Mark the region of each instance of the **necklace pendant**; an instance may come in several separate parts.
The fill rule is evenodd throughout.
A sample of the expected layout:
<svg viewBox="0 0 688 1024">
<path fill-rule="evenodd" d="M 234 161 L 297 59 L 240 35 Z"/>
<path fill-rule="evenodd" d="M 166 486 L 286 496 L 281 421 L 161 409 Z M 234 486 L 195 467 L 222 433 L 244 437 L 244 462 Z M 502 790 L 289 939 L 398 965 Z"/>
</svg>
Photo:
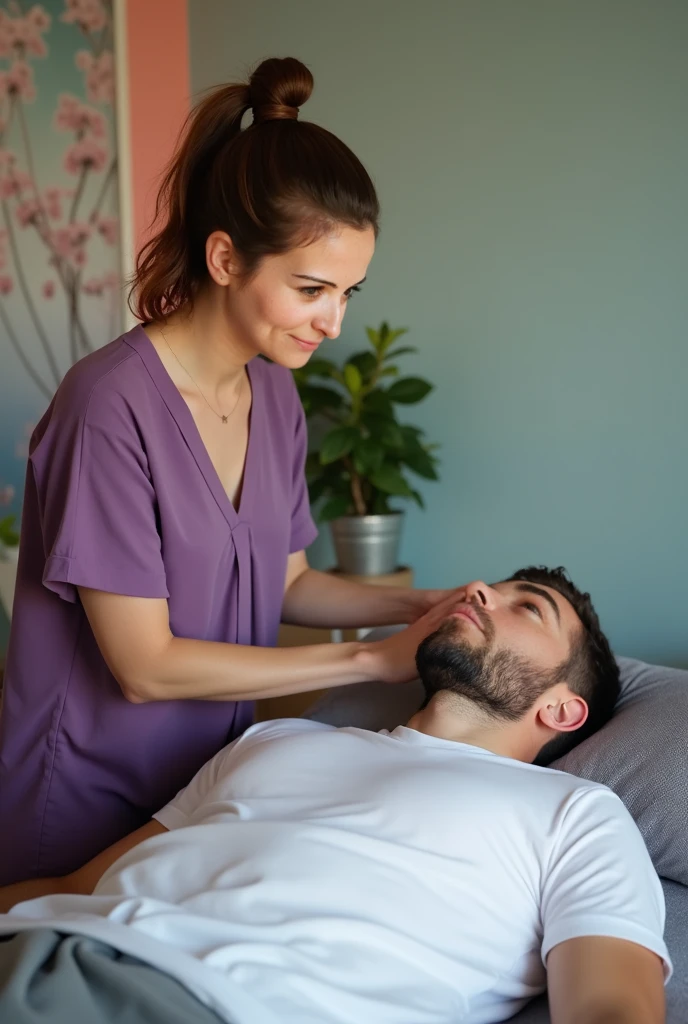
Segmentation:
<svg viewBox="0 0 688 1024">
<path fill-rule="evenodd" d="M 223 423 L 227 423 L 228 421 L 228 416 L 223 414 L 221 418 Z"/>
</svg>

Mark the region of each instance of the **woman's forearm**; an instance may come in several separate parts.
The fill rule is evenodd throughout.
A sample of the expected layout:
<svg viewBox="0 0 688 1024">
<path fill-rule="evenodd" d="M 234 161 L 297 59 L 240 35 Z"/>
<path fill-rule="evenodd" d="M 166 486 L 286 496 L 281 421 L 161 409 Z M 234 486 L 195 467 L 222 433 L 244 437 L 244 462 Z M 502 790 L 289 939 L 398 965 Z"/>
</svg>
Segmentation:
<svg viewBox="0 0 688 1024">
<path fill-rule="evenodd" d="M 355 642 L 287 648 L 270 648 L 175 636 L 170 627 L 168 606 L 166 600 L 138 598 L 79 588 L 79 594 L 100 652 L 127 699 L 134 703 L 174 699 L 248 700 L 292 694 L 374 679 L 384 679 L 390 667 L 390 654 L 383 649 L 376 659 L 374 645 Z M 401 666 L 407 679 L 413 678 L 415 651 L 405 651 Z M 398 668 L 392 668 L 390 677 L 397 681 Z"/>
<path fill-rule="evenodd" d="M 355 642 L 287 648 L 266 648 L 171 637 L 165 649 L 138 680 L 131 679 L 123 689 L 127 698 L 135 703 L 169 699 L 250 700 L 287 695 L 360 682 L 375 678 L 375 668 L 364 643 Z"/>
<path fill-rule="evenodd" d="M 285 593 L 282 611 L 282 621 L 289 624 L 321 628 L 351 629 L 411 622 L 417 612 L 418 592 L 410 588 L 389 587 L 372 585 L 349 580 L 308 568 L 298 576 Z"/>
<path fill-rule="evenodd" d="M 134 703 L 183 699 L 222 700 L 248 700 L 287 695 L 360 682 L 379 680 L 393 683 L 410 681 L 416 676 L 415 655 L 419 642 L 442 622 L 457 599 L 453 591 L 395 637 L 375 643 L 354 642 L 296 647 L 270 648 L 175 636 L 170 627 L 168 601 L 113 594 L 79 587 L 79 595 L 99 649 L 109 669 L 127 699 Z M 390 600 L 386 606 L 392 622 L 402 608 Z"/>
</svg>

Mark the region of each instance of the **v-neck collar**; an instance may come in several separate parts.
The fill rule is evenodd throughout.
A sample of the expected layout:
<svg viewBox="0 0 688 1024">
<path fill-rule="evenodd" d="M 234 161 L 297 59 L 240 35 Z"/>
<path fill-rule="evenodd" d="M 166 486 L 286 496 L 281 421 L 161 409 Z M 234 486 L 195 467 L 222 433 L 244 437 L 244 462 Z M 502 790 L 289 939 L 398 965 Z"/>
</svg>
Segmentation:
<svg viewBox="0 0 688 1024">
<path fill-rule="evenodd" d="M 255 414 L 257 393 L 255 366 L 255 360 L 251 360 L 246 367 L 251 389 L 251 405 L 249 416 L 247 449 L 245 458 L 239 508 L 235 509 L 220 479 L 189 408 L 164 366 L 154 346 L 140 324 L 124 335 L 124 340 L 139 354 L 164 402 L 179 428 L 213 496 L 231 528 L 244 520 L 251 496 L 253 452 L 258 419 Z"/>
</svg>

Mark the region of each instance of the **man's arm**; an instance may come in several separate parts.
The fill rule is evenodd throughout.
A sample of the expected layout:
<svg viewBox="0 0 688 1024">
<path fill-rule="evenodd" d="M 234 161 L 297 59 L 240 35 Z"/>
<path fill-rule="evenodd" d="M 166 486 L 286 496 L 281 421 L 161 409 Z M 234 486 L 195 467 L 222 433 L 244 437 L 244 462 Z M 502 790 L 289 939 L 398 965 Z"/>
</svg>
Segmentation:
<svg viewBox="0 0 688 1024">
<path fill-rule="evenodd" d="M 648 949 L 629 941 L 607 937 L 596 936 L 571 939 L 553 947 L 547 958 L 548 991 L 552 1024 L 665 1024 L 665 1005 L 663 967 L 660 958 Z"/>
<path fill-rule="evenodd" d="M 161 823 L 154 819 L 145 825 L 107 848 L 79 869 L 65 876 L 33 879 L 0 888 L 0 913 L 6 913 L 18 903 L 43 896 L 62 893 L 71 894 L 90 895 L 100 879 L 114 862 L 130 850 L 147 839 L 168 831 Z"/>
</svg>

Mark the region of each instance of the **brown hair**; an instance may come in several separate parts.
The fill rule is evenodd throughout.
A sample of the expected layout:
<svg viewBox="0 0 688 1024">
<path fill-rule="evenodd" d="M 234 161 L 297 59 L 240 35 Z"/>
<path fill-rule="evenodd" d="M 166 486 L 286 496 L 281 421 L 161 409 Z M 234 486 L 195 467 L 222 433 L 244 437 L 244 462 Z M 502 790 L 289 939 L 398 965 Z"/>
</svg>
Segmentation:
<svg viewBox="0 0 688 1024">
<path fill-rule="evenodd" d="M 260 63 L 247 84 L 228 84 L 214 90 L 189 114 L 178 149 L 166 172 L 157 199 L 154 223 L 163 224 L 139 253 L 128 303 L 140 321 L 159 320 L 180 309 L 192 306 L 200 286 L 208 280 L 205 252 L 206 239 L 215 229 L 230 235 L 247 276 L 255 271 L 264 255 L 281 253 L 313 240 L 339 224 L 378 232 L 379 206 L 373 183 L 360 161 L 342 141 L 320 126 L 297 120 L 298 108 L 308 100 L 314 84 L 311 73 L 299 60 L 271 58 Z M 251 108 L 254 122 L 242 131 L 242 117 Z"/>
</svg>

